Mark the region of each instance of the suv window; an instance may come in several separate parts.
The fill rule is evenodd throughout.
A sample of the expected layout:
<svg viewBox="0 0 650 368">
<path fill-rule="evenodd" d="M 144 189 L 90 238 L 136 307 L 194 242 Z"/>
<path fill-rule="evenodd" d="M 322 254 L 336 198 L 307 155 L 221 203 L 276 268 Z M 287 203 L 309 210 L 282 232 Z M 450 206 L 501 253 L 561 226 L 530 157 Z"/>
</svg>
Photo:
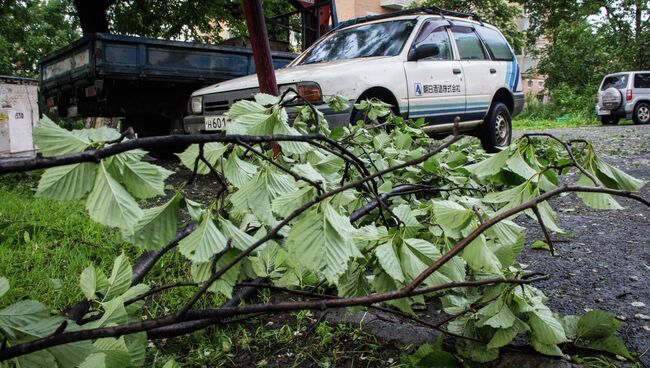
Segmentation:
<svg viewBox="0 0 650 368">
<path fill-rule="evenodd" d="M 395 20 L 345 28 L 324 39 L 306 54 L 300 64 L 307 64 L 376 56 L 394 56 L 399 54 L 417 22 L 413 20 Z"/>
<path fill-rule="evenodd" d="M 415 47 L 425 44 L 434 44 L 438 46 L 439 50 L 439 54 L 435 56 L 424 59 L 425 60 L 452 60 L 452 52 L 450 40 L 447 32 L 445 27 L 441 27 L 434 30 L 425 36 L 425 34 L 429 29 L 423 28 L 423 33 L 419 35 L 414 46 Z"/>
<path fill-rule="evenodd" d="M 451 29 L 459 51 L 461 60 L 483 60 L 487 59 L 484 49 L 478 37 L 471 28 L 465 27 L 453 26 Z"/>
<path fill-rule="evenodd" d="M 644 73 L 642 74 L 640 73 L 635 75 L 634 84 L 634 88 L 650 88 L 650 73 Z"/>
<path fill-rule="evenodd" d="M 512 61 L 513 59 L 513 55 L 511 50 L 507 42 L 500 33 L 493 29 L 484 26 L 482 27 L 477 27 L 477 31 L 480 36 L 485 43 L 491 55 L 493 60 Z"/>
<path fill-rule="evenodd" d="M 613 87 L 617 89 L 623 89 L 627 87 L 628 81 L 628 74 L 622 74 L 618 75 L 615 75 L 606 77 L 603 82 L 601 89 L 601 90 L 605 90 L 609 88 Z"/>
</svg>

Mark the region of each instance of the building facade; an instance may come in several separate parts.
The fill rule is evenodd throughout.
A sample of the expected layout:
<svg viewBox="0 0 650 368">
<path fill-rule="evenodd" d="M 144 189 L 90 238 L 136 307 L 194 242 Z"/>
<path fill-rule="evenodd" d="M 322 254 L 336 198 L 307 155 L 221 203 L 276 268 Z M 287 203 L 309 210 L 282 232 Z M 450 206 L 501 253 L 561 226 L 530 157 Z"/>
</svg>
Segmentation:
<svg viewBox="0 0 650 368">
<path fill-rule="evenodd" d="M 413 0 L 338 0 L 336 2 L 337 14 L 339 21 L 343 21 L 354 18 L 387 13 L 402 9 L 410 4 Z"/>
</svg>

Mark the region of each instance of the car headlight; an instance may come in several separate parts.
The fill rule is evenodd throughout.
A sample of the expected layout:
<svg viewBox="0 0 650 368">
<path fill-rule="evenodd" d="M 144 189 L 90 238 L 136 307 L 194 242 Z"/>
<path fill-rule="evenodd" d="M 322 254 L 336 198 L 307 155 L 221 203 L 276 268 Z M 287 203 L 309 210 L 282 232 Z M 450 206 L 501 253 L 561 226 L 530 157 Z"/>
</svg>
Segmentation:
<svg viewBox="0 0 650 368">
<path fill-rule="evenodd" d="M 194 96 L 192 97 L 191 98 L 190 107 L 191 113 L 195 114 L 199 114 L 202 113 L 203 97 L 204 96 Z"/>
</svg>

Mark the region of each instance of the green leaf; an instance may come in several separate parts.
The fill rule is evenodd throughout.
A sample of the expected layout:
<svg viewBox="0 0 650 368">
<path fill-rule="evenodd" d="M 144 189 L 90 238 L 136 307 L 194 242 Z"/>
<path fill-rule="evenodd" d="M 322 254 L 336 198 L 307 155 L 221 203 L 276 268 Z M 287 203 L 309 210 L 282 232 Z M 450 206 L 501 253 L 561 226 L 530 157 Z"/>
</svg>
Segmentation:
<svg viewBox="0 0 650 368">
<path fill-rule="evenodd" d="M 253 244 L 256 240 L 254 237 L 248 234 L 237 227 L 229 221 L 223 218 L 219 218 L 219 222 L 221 226 L 224 235 L 228 238 L 232 238 L 232 245 L 233 247 L 243 251 Z"/>
<path fill-rule="evenodd" d="M 232 152 L 224 162 L 224 176 L 235 188 L 240 188 L 252 179 L 258 170 L 258 167 L 246 161 L 240 159 L 236 152 Z"/>
<path fill-rule="evenodd" d="M 173 172 L 158 166 L 145 162 L 125 162 L 122 177 L 124 184 L 130 193 L 136 197 L 142 199 L 146 199 L 160 195 L 164 195 L 164 189 L 165 181 Z"/>
<path fill-rule="evenodd" d="M 393 213 L 404 223 L 404 237 L 407 238 L 416 237 L 416 235 L 420 229 L 424 228 L 412 213 L 412 212 L 409 206 L 405 204 L 402 204 L 393 209 Z"/>
<path fill-rule="evenodd" d="M 521 155 L 519 151 L 516 151 L 506 162 L 506 166 L 513 172 L 521 177 L 526 180 L 532 179 L 533 183 L 538 181 L 537 175 L 537 171 L 530 167 Z"/>
<path fill-rule="evenodd" d="M 425 368 L 456 368 L 461 367 L 460 362 L 451 354 L 447 352 L 441 350 L 437 350 L 428 354 L 421 358 L 415 366 Z"/>
<path fill-rule="evenodd" d="M 92 189 L 97 169 L 96 168 L 97 164 L 89 163 L 76 164 L 56 167 L 47 169 L 40 178 L 37 191 L 35 196 L 61 200 L 72 200 L 82 198 Z"/>
<path fill-rule="evenodd" d="M 218 171 L 221 166 L 218 162 L 226 151 L 227 151 L 228 147 L 216 142 L 212 142 L 204 144 L 204 153 L 203 157 Z M 194 144 L 190 146 L 183 152 L 177 155 L 185 167 L 192 171 L 194 170 L 196 160 L 199 155 L 199 144 Z M 197 172 L 199 174 L 206 174 L 210 173 L 210 168 L 203 161 L 199 161 Z"/>
<path fill-rule="evenodd" d="M 578 338 L 596 339 L 610 336 L 614 334 L 620 325 L 620 321 L 617 320 L 614 314 L 600 310 L 591 310 L 579 318 L 577 325 L 576 334 Z"/>
<path fill-rule="evenodd" d="M 88 358 L 78 367 L 83 368 L 120 368 L 129 366 L 131 360 L 128 349 L 124 340 L 124 336 L 119 338 L 101 338 L 94 342 L 96 352 L 88 356 Z"/>
<path fill-rule="evenodd" d="M 372 291 L 365 275 L 365 268 L 356 262 L 351 262 L 350 266 L 347 269 L 341 276 L 338 281 L 338 288 L 337 286 L 338 295 L 342 297 L 366 296 Z"/>
<path fill-rule="evenodd" d="M 420 239 L 405 239 L 403 245 L 399 249 L 400 264 L 404 274 L 409 280 L 413 280 L 426 269 L 428 268 L 428 264 L 423 261 L 422 256 L 430 263 L 435 259 L 439 258 L 439 252 L 435 253 L 437 250 L 432 244 Z M 439 272 L 435 272 L 425 279 L 423 283 L 428 286 L 433 286 L 452 282 L 449 278 Z"/>
<path fill-rule="evenodd" d="M 555 344 L 548 344 L 541 342 L 534 337 L 530 340 L 532 345 L 535 350 L 543 354 L 551 356 L 563 357 L 564 356 L 560 348 Z"/>
<path fill-rule="evenodd" d="M 194 262 L 207 262 L 217 253 L 225 249 L 227 244 L 227 240 L 217 227 L 214 222 L 210 213 L 205 213 L 196 230 L 179 242 L 179 251 L 187 258 Z"/>
<path fill-rule="evenodd" d="M 124 336 L 125 341 L 130 357 L 131 362 L 129 367 L 140 367 L 144 366 L 146 358 L 146 348 L 147 340 L 146 331 L 141 333 L 131 334 Z"/>
<path fill-rule="evenodd" d="M 263 106 L 270 105 L 275 105 L 279 103 L 281 99 L 277 96 L 272 95 L 264 93 L 257 93 L 254 97 L 256 103 L 257 103 Z"/>
<path fill-rule="evenodd" d="M 0 298 L 6 294 L 9 290 L 10 289 L 10 285 L 8 279 L 4 277 L 0 277 Z"/>
<path fill-rule="evenodd" d="M 283 217 L 287 217 L 292 212 L 300 207 L 312 199 L 316 195 L 315 190 L 312 186 L 306 186 L 296 191 L 290 192 L 284 195 L 278 197 L 272 201 L 271 208 L 277 214 Z"/>
<path fill-rule="evenodd" d="M 469 165 L 465 167 L 466 170 L 478 178 L 482 178 L 494 175 L 500 172 L 506 164 L 511 152 L 510 148 L 507 148 L 502 151 L 498 153 L 493 155 L 489 158 L 485 160 L 479 162 L 475 164 Z"/>
<path fill-rule="evenodd" d="M 435 200 L 431 202 L 433 211 L 437 223 L 444 227 L 452 229 L 457 229 L 465 227 L 474 215 L 473 211 L 462 206 L 456 202 L 448 201 L 441 201 Z"/>
<path fill-rule="evenodd" d="M 497 329 L 506 329 L 512 327 L 517 319 L 508 306 L 502 301 L 504 300 L 500 298 L 495 301 L 482 308 L 477 313 L 483 317 L 476 322 L 476 327 L 480 327 L 487 325 Z"/>
<path fill-rule="evenodd" d="M 296 191 L 295 181 L 288 175 L 278 173 L 267 167 L 265 167 L 252 179 L 231 196 L 230 200 L 235 207 L 241 211 L 249 211 L 256 216 L 259 220 L 271 225 L 275 222 L 271 210 L 271 202 L 277 198 Z"/>
<path fill-rule="evenodd" d="M 286 241 L 290 254 L 298 258 L 299 262 L 318 274 L 327 278 L 329 282 L 336 284 L 340 275 L 346 271 L 349 259 L 362 256 L 355 246 L 352 237 L 354 229 L 350 223 L 348 218 L 339 214 L 329 203 L 322 203 L 319 207 L 302 215 L 291 228 Z"/>
<path fill-rule="evenodd" d="M 43 304 L 39 302 L 31 300 L 25 300 L 12 304 L 0 310 L 0 330 L 4 334 L 15 339 L 17 332 L 21 332 L 23 327 L 36 323 L 49 316 L 49 309 Z"/>
<path fill-rule="evenodd" d="M 614 335 L 610 335 L 602 338 L 590 341 L 587 345 L 588 348 L 607 352 L 613 354 L 619 355 L 629 359 L 635 359 L 630 353 L 622 340 L 618 337 Z"/>
<path fill-rule="evenodd" d="M 92 266 L 88 266 L 90 267 L 85 268 L 81 275 L 80 280 L 80 287 L 83 293 L 87 300 L 91 300 L 95 299 L 97 281 L 95 268 Z"/>
<path fill-rule="evenodd" d="M 34 143 L 39 149 L 43 156 L 55 156 L 84 151 L 91 143 L 88 139 L 84 139 L 81 135 L 73 133 L 59 126 L 45 115 L 37 124 L 34 128 L 33 134 L 34 138 Z"/>
<path fill-rule="evenodd" d="M 100 163 L 98 169 L 94 187 L 87 200 L 86 204 L 90 217 L 97 222 L 108 226 L 117 227 L 128 231 L 143 215 L 142 211 L 131 195 L 108 173 L 103 163 Z"/>
<path fill-rule="evenodd" d="M 627 174 L 621 170 L 607 163 L 599 158 L 596 158 L 595 165 L 599 174 L 598 176 L 608 188 L 619 189 L 628 191 L 637 192 L 647 183 L 643 180 L 637 179 Z"/>
<path fill-rule="evenodd" d="M 537 304 L 533 312 L 529 314 L 529 320 L 528 322 L 531 328 L 533 336 L 539 343 L 549 345 L 554 345 L 568 341 L 567 340 L 564 329 L 561 323 L 552 313 L 549 308 L 542 304 Z"/>
<path fill-rule="evenodd" d="M 110 300 L 124 293 L 130 288 L 132 280 L 132 267 L 126 256 L 123 253 L 115 259 L 111 274 L 108 280 L 109 286 L 108 290 L 104 299 L 106 301 Z"/>
<path fill-rule="evenodd" d="M 611 195 L 604 193 L 599 193 L 577 192 L 577 196 L 588 206 L 595 209 L 603 209 L 618 210 L 622 208 L 618 203 Z M 587 176 L 581 175 L 579 179 L 576 183 L 576 185 L 594 187 L 593 183 Z"/>
<path fill-rule="evenodd" d="M 209 291 L 221 294 L 228 298 L 232 297 L 233 288 L 239 277 L 242 262 L 238 262 L 210 286 Z M 202 263 L 193 263 L 191 269 L 192 279 L 196 282 L 205 282 L 212 276 L 212 262 L 204 262 Z M 215 269 L 219 270 L 232 261 L 240 254 L 240 251 L 235 249 L 230 249 L 221 256 L 217 262 Z"/>
<path fill-rule="evenodd" d="M 170 242 L 176 234 L 179 210 L 183 199 L 182 194 L 178 193 L 167 202 L 161 206 L 145 209 L 142 216 L 133 229 L 133 234 L 129 234 L 125 239 L 137 246 L 147 250 L 156 250 L 161 248 Z"/>
<path fill-rule="evenodd" d="M 484 345 L 473 341 L 462 339 L 456 339 L 456 348 L 458 353 L 462 356 L 471 360 L 475 362 L 482 363 L 486 363 L 494 360 L 499 357 L 499 349 L 492 349 L 488 348 Z"/>
<path fill-rule="evenodd" d="M 391 242 L 387 242 L 375 248 L 375 254 L 380 265 L 388 275 L 398 282 L 403 283 L 405 280 L 400 263 L 398 256 Z"/>
<path fill-rule="evenodd" d="M 501 270 L 502 266 L 499 260 L 491 249 L 487 246 L 485 238 L 483 235 L 479 235 L 476 239 L 471 242 L 463 251 L 461 256 L 473 270 L 487 272 L 495 274 L 501 274 Z"/>
<path fill-rule="evenodd" d="M 543 241 L 536 241 L 530 245 L 531 249 L 542 249 L 550 251 L 550 245 Z"/>
</svg>

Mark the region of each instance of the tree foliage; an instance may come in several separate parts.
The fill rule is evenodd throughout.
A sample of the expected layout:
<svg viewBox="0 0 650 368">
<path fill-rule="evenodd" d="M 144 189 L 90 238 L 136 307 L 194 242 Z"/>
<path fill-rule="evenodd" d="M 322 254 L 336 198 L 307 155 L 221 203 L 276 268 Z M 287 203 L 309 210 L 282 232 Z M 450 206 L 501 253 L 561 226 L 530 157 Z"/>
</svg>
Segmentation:
<svg viewBox="0 0 650 368">
<path fill-rule="evenodd" d="M 0 74 L 27 77 L 34 77 L 38 74 L 37 63 L 39 59 L 78 38 L 80 34 L 77 29 L 79 23 L 74 15 L 74 10 L 69 0 L 50 0 L 46 1 L 32 0 L 1 0 L 0 5 Z"/>
<path fill-rule="evenodd" d="M 49 366 L 142 366 L 146 339 L 181 334 L 187 323 L 201 323 L 204 327 L 235 315 L 384 304 L 408 315 L 434 298 L 441 300 L 443 313 L 439 326 L 458 337 L 456 354 L 480 363 L 498 358 L 499 349 L 521 334 L 542 354 L 561 356 L 561 344 L 570 343 L 632 357 L 614 333 L 618 324 L 607 314 L 595 314 L 572 318 L 555 315 L 546 305 L 546 296 L 530 284 L 539 279 L 526 274 L 515 258 L 526 245 L 524 229 L 512 221 L 519 215 L 529 216 L 549 231 L 562 232 L 556 214 L 546 200 L 561 193 L 577 191 L 586 205 L 596 208 L 619 208 L 612 194 L 649 202 L 633 194 L 645 184 L 601 160 L 587 142 L 541 141 L 542 135 L 528 135 L 494 156 L 481 152 L 475 140 L 457 136 L 437 146 L 420 130 L 421 122 L 406 122 L 397 117 L 388 117 L 393 127 L 388 131 L 370 122 L 330 130 L 317 112 L 308 106 L 298 107 L 298 115 L 291 125 L 278 97 L 259 94 L 254 101 L 240 101 L 231 107 L 227 134 L 137 139 L 116 143 L 126 137 L 106 128 L 69 132 L 44 119 L 35 129 L 35 139 L 45 157 L 32 160 L 34 167 L 49 167 L 41 178 L 37 195 L 57 199 L 85 198 L 89 216 L 101 224 L 120 229 L 126 241 L 144 249 L 165 252 L 178 248 L 191 270 L 192 280 L 179 280 L 178 285 L 194 285 L 198 289 L 180 310 L 142 320 L 144 298 L 176 285 L 148 286 L 139 280 L 125 256 L 117 256 L 110 275 L 90 264 L 79 278 L 85 300 L 78 316 L 51 316 L 47 307 L 36 301 L 22 301 L 0 310 L 0 332 L 9 345 L 0 352 L 0 359 L 13 358 L 20 366 L 39 359 Z M 196 175 L 214 175 L 222 185 L 213 199 L 192 198 L 191 183 L 168 189 L 162 184 L 171 172 L 142 160 L 145 153 L 137 148 L 148 140 L 197 141 L 180 156 L 184 165 Z M 245 280 L 265 280 L 258 288 L 271 287 L 293 296 L 288 301 L 267 303 L 254 301 L 245 305 L 212 305 L 207 309 L 196 308 L 196 302 L 212 292 L 230 298 Z M 371 116 L 381 116 L 388 105 L 376 100 L 357 105 Z M 581 173 L 580 186 L 561 185 L 559 176 L 572 168 Z M 165 193 L 165 201 L 143 207 L 135 198 L 147 198 Z M 284 154 L 273 160 L 270 142 L 277 141 Z M 0 277 L 0 295 L 11 286 Z M 0 173 L 15 164 L 0 165 Z M 221 299 L 207 298 L 208 305 Z"/>
</svg>

